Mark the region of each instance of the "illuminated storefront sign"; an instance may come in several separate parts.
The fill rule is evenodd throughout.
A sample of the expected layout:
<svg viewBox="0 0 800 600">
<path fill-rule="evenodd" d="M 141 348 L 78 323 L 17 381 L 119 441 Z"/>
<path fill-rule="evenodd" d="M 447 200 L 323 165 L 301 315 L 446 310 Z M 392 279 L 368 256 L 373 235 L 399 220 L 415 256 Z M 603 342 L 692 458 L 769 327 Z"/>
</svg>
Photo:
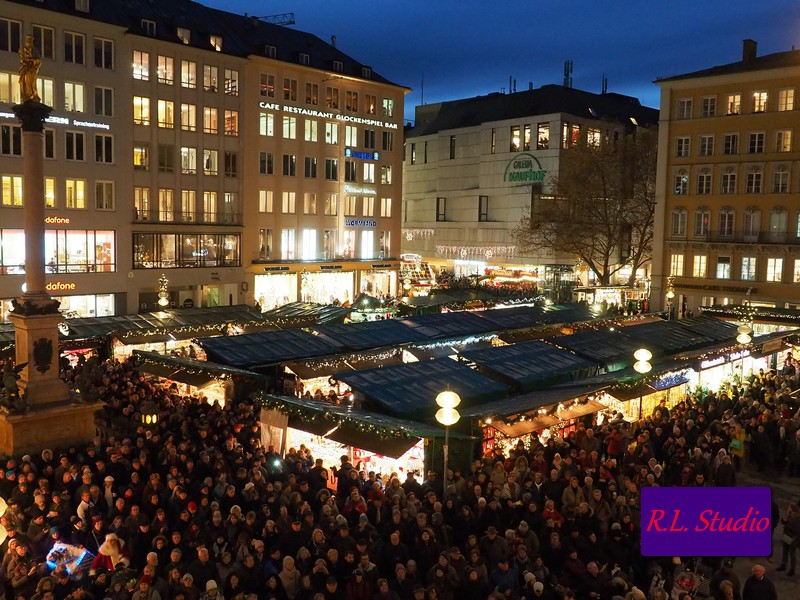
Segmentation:
<svg viewBox="0 0 800 600">
<path fill-rule="evenodd" d="M 539 182 L 544 180 L 546 174 L 537 158 L 528 153 L 523 153 L 510 160 L 506 168 L 504 175 L 504 181 L 513 182 Z"/>
<path fill-rule="evenodd" d="M 355 186 L 346 184 L 344 188 L 345 193 L 354 194 L 373 195 L 377 194 L 376 188 L 371 188 L 359 186 Z"/>
<path fill-rule="evenodd" d="M 77 287 L 75 283 L 70 283 L 58 281 L 47 283 L 45 287 L 46 291 L 51 292 L 72 291 L 76 291 Z"/>
<path fill-rule="evenodd" d="M 350 158 L 355 158 L 367 160 L 379 160 L 379 152 L 360 152 L 356 151 L 351 148 L 347 147 L 344 153 L 345 157 Z"/>
<path fill-rule="evenodd" d="M 345 218 L 345 226 L 352 227 L 376 227 L 378 223 L 374 220 L 366 219 L 359 219 Z"/>
<path fill-rule="evenodd" d="M 51 224 L 66 225 L 70 224 L 70 218 L 64 217 L 55 217 L 51 216 L 45 218 L 45 224 Z"/>
<path fill-rule="evenodd" d="M 706 359 L 700 362 L 699 366 L 701 370 L 712 368 L 750 356 L 750 350 L 746 349 L 733 352 L 727 355 L 723 355 L 710 359 Z"/>
<path fill-rule="evenodd" d="M 374 119 L 369 119 L 347 115 L 336 114 L 317 110 L 265 102 L 261 101 L 259 105 L 260 108 L 321 118 L 326 119 L 330 119 L 371 126 L 381 127 L 389 129 L 398 129 L 398 124 Z"/>
<path fill-rule="evenodd" d="M 88 121 L 77 119 L 71 119 L 67 117 L 55 116 L 50 116 L 45 119 L 45 123 L 51 124 L 71 125 L 77 127 L 83 127 L 96 129 L 109 130 L 111 129 L 109 124 L 98 122 Z M 0 118 L 17 120 L 17 117 L 13 113 L 7 112 L 0 112 Z"/>
</svg>

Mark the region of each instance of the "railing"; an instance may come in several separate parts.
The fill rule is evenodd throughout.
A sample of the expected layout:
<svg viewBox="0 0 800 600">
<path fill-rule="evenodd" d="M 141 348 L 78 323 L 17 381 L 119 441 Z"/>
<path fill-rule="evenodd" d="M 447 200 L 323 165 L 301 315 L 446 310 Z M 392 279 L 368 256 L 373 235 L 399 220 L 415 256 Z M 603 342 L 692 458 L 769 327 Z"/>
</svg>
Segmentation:
<svg viewBox="0 0 800 600">
<path fill-rule="evenodd" d="M 221 213 L 187 212 L 160 210 L 144 210 L 134 209 L 133 214 L 133 223 L 167 224 L 204 225 L 243 225 L 243 218 L 242 213 Z"/>
<path fill-rule="evenodd" d="M 800 238 L 794 233 L 783 232 L 761 231 L 752 232 L 748 231 L 733 231 L 728 234 L 716 230 L 704 235 L 695 235 L 691 232 L 687 235 L 668 235 L 668 241 L 706 242 L 715 243 L 763 244 L 789 244 L 800 243 Z"/>
</svg>

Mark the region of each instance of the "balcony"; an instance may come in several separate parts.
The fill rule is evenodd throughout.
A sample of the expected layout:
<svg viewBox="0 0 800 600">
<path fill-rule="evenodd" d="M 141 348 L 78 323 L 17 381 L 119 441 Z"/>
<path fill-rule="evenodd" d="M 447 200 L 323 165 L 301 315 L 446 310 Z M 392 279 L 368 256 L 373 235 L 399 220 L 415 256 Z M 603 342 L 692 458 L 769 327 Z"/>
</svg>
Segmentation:
<svg viewBox="0 0 800 600">
<path fill-rule="evenodd" d="M 168 224 L 201 225 L 242 226 L 243 222 L 242 213 L 228 213 L 184 212 L 156 210 L 142 210 L 134 209 L 133 214 L 133 222 L 139 224 Z"/>
<path fill-rule="evenodd" d="M 705 235 L 669 235 L 668 241 L 683 241 L 689 243 L 700 243 L 704 242 L 708 243 L 725 244 L 752 244 L 771 245 L 800 244 L 800 238 L 793 232 L 753 231 L 734 231 L 727 235 L 717 231 L 712 231 Z"/>
</svg>

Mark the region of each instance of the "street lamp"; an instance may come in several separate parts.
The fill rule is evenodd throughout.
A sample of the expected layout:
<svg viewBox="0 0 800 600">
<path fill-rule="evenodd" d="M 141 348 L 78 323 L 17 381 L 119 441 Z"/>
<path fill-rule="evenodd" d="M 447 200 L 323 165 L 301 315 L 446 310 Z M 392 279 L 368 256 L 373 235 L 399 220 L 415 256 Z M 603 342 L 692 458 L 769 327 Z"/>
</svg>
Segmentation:
<svg viewBox="0 0 800 600">
<path fill-rule="evenodd" d="M 447 488 L 448 453 L 449 447 L 449 427 L 456 424 L 460 420 L 460 415 L 456 408 L 462 400 L 456 392 L 450 390 L 449 385 L 446 390 L 438 394 L 436 398 L 436 404 L 440 407 L 437 411 L 435 417 L 440 424 L 445 426 L 445 440 L 443 448 L 444 461 L 443 484 L 443 497 L 446 492 Z"/>
<path fill-rule="evenodd" d="M 648 350 L 644 348 L 640 348 L 633 354 L 636 361 L 633 366 L 634 370 L 643 375 L 649 373 L 652 368 L 650 361 L 652 358 L 652 353 Z M 638 419 L 641 420 L 642 416 L 642 408 L 643 396 L 640 392 L 639 405 L 639 410 Z"/>
<path fill-rule="evenodd" d="M 159 287 L 158 298 L 157 304 L 161 307 L 165 309 L 169 304 L 168 280 L 164 274 L 162 274 L 158 281 Z"/>
<path fill-rule="evenodd" d="M 670 275 L 667 280 L 666 297 L 666 303 L 668 314 L 668 320 L 672 320 L 672 311 L 673 299 L 675 298 L 674 283 L 674 276 Z"/>
<path fill-rule="evenodd" d="M 744 349 L 749 345 L 752 340 L 751 334 L 753 329 L 747 324 L 742 324 L 737 329 L 738 336 L 737 334 L 736 341 L 743 346 L 742 347 L 740 362 L 741 369 L 740 378 L 743 379 L 744 371 Z"/>
</svg>

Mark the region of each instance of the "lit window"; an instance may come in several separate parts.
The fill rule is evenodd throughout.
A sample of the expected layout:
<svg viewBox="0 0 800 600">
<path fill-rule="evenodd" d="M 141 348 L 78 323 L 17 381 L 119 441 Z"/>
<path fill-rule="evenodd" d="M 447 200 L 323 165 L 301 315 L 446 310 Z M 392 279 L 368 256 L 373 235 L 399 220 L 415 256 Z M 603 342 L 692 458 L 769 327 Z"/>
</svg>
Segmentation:
<svg viewBox="0 0 800 600">
<path fill-rule="evenodd" d="M 158 100 L 158 127 L 171 129 L 174 128 L 174 104 L 172 101 L 162 100 Z"/>
<path fill-rule="evenodd" d="M 181 42 L 186 45 L 190 44 L 191 38 L 191 31 L 186 28 L 177 27 L 177 35 Z"/>
<path fill-rule="evenodd" d="M 197 82 L 197 65 L 195 62 L 183 60 L 181 63 L 181 87 L 193 89 L 196 88 Z"/>
<path fill-rule="evenodd" d="M 20 176 L 8 176 L 4 175 L 0 180 L 2 184 L 2 206 L 15 207 L 19 207 L 23 205 L 23 178 Z"/>
<path fill-rule="evenodd" d="M 210 43 L 212 47 L 218 52 L 222 52 L 222 46 L 223 40 L 222 36 L 214 35 L 210 35 Z"/>
<path fill-rule="evenodd" d="M 208 65 L 203 65 L 203 80 L 204 90 L 208 92 L 217 92 L 218 88 L 218 69 L 216 66 Z"/>
<path fill-rule="evenodd" d="M 741 110 L 741 94 L 735 93 L 737 94 L 728 94 L 726 101 L 726 115 L 738 115 Z"/>
<path fill-rule="evenodd" d="M 778 91 L 778 111 L 790 111 L 794 110 L 794 104 L 795 90 L 792 88 L 788 89 L 784 89 Z"/>
<path fill-rule="evenodd" d="M 150 124 L 150 99 L 146 97 L 134 96 L 133 99 L 133 116 L 134 124 L 149 126 Z"/>
<path fill-rule="evenodd" d="M 149 80 L 149 53 L 141 51 L 135 50 L 133 52 L 133 78 L 138 80 L 147 81 Z"/>
<path fill-rule="evenodd" d="M 238 136 L 239 132 L 238 123 L 238 111 L 230 110 L 225 110 L 225 127 L 224 134 L 227 136 Z"/>
<path fill-rule="evenodd" d="M 77 179 L 66 179 L 66 195 L 65 193 L 66 208 L 71 209 L 86 209 L 85 194 L 85 181 Z"/>
<path fill-rule="evenodd" d="M 703 255 L 695 255 L 693 258 L 693 272 L 692 276 L 696 278 L 705 278 L 707 270 L 707 256 Z"/>
<path fill-rule="evenodd" d="M 767 105 L 768 93 L 765 91 L 755 91 L 753 94 L 753 112 L 765 112 Z"/>
<path fill-rule="evenodd" d="M 170 85 L 174 84 L 174 59 L 171 57 L 158 55 L 157 79 L 159 83 Z"/>
<path fill-rule="evenodd" d="M 783 276 L 783 258 L 767 258 L 767 264 L 766 281 L 771 282 L 782 282 Z"/>
<path fill-rule="evenodd" d="M 85 112 L 84 102 L 85 100 L 84 84 L 69 82 L 64 82 L 64 104 L 65 110 L 75 112 Z"/>
<path fill-rule="evenodd" d="M 196 131 L 196 106 L 192 104 L 181 103 L 181 129 L 185 131 Z"/>
<path fill-rule="evenodd" d="M 239 92 L 239 74 L 238 70 L 228 69 L 224 69 L 224 94 L 232 96 L 238 96 Z"/>
</svg>

